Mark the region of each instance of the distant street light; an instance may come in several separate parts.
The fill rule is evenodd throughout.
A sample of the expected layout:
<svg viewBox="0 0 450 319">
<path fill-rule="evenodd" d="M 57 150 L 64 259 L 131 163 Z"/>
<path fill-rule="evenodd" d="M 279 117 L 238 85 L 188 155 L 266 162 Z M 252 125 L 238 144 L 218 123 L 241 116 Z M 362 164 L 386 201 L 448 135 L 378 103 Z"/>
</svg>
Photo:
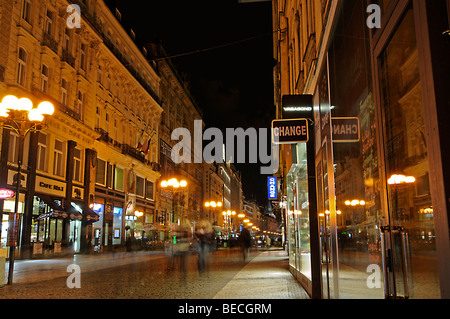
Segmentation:
<svg viewBox="0 0 450 319">
<path fill-rule="evenodd" d="M 13 239 L 10 243 L 10 247 L 8 285 L 12 284 L 13 280 L 15 253 L 18 229 L 16 229 L 16 222 L 18 215 L 18 211 L 21 182 L 21 169 L 23 158 L 24 141 L 26 136 L 29 132 L 36 132 L 44 130 L 48 127 L 43 123 L 47 116 L 53 115 L 55 109 L 52 103 L 45 101 L 40 103 L 37 108 L 33 108 L 33 102 L 29 99 L 25 97 L 19 98 L 13 95 L 6 95 L 0 104 L 0 127 L 14 131 L 18 136 L 19 141 L 18 156 L 17 183 L 16 188 L 15 207 L 13 217 L 9 219 L 9 232 L 12 232 Z"/>
</svg>

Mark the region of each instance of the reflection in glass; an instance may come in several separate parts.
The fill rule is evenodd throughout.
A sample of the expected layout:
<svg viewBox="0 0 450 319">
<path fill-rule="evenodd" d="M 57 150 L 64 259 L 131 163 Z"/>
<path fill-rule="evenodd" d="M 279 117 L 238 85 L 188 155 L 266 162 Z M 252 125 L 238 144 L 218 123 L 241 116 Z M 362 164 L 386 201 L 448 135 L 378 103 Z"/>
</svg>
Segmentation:
<svg viewBox="0 0 450 319">
<path fill-rule="evenodd" d="M 295 155 L 297 159 L 292 165 L 287 178 L 288 195 L 287 200 L 287 210 L 289 245 L 289 259 L 290 265 L 311 280 L 310 234 L 309 219 L 308 184 L 306 157 L 306 143 L 299 143 L 296 147 L 297 151 Z"/>
<path fill-rule="evenodd" d="M 367 28 L 361 28 L 365 20 L 363 2 L 358 0 L 343 1 L 342 8 L 336 29 L 334 39 L 329 52 L 330 70 L 330 86 L 332 110 L 332 117 L 358 117 L 360 122 L 360 142 L 333 143 L 336 206 L 337 216 L 339 260 L 340 298 L 384 298 L 383 287 L 368 287 L 367 282 L 368 274 L 367 269 L 372 265 L 377 265 L 382 270 L 379 226 L 383 216 L 381 209 L 376 132 L 375 104 L 372 89 Z M 383 279 L 379 276 L 378 280 L 382 283 Z"/>
<path fill-rule="evenodd" d="M 386 179 L 393 175 L 414 176 L 414 182 L 388 185 L 390 224 L 404 227 L 409 237 L 410 257 L 413 289 L 409 289 L 410 297 L 421 298 L 439 298 L 440 294 L 437 268 L 433 209 L 429 184 L 429 173 L 424 118 L 424 111 L 422 101 L 422 91 L 419 70 L 419 61 L 416 38 L 413 9 L 410 7 L 380 59 L 382 98 L 383 111 L 385 126 L 385 151 L 387 175 Z M 396 286 L 398 291 L 403 291 L 404 287 L 403 276 L 396 276 Z M 401 257 L 396 257 L 394 261 L 396 269 L 400 269 Z M 399 239 L 394 238 L 393 249 L 399 245 Z"/>
</svg>

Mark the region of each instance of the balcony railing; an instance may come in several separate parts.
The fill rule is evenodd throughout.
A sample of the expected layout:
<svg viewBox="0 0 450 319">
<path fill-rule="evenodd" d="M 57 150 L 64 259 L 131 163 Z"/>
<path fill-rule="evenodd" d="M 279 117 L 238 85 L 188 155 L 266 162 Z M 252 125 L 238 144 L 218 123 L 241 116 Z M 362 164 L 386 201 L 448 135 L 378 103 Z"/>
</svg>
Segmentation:
<svg viewBox="0 0 450 319">
<path fill-rule="evenodd" d="M 74 68 L 75 68 L 75 59 L 68 51 L 64 49 L 62 52 L 61 61 L 67 63 Z"/>
<path fill-rule="evenodd" d="M 42 45 L 49 47 L 51 50 L 57 54 L 58 52 L 58 43 L 50 34 L 46 33 L 44 33 L 43 41 Z"/>
</svg>

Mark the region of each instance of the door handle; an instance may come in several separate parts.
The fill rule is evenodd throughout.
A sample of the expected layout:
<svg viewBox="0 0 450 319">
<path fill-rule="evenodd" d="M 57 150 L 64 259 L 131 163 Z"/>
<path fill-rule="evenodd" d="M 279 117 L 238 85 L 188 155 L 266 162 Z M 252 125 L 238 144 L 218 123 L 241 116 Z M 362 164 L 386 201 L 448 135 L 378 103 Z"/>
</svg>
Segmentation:
<svg viewBox="0 0 450 319">
<path fill-rule="evenodd" d="M 402 247 L 403 267 L 403 272 L 405 291 L 405 298 L 408 299 L 409 297 L 409 241 L 408 234 L 404 229 L 401 233 L 402 237 Z"/>
<path fill-rule="evenodd" d="M 381 247 L 381 252 L 383 271 L 383 275 L 384 289 L 385 299 L 391 298 L 390 297 L 389 281 L 388 276 L 389 272 L 388 269 L 390 266 L 391 259 L 390 256 L 390 248 L 388 251 L 386 248 L 386 242 L 385 233 L 386 229 L 383 227 L 381 227 L 380 237 Z"/>
</svg>

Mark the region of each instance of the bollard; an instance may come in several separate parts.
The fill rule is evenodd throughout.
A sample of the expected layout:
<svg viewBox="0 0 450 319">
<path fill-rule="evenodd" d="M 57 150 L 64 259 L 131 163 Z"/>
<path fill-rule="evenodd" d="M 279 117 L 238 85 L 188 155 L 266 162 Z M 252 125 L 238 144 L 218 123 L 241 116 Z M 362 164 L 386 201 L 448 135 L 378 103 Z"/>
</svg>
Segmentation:
<svg viewBox="0 0 450 319">
<path fill-rule="evenodd" d="M 6 265 L 7 249 L 0 249 L 0 288 L 4 287 L 6 283 Z"/>
</svg>

